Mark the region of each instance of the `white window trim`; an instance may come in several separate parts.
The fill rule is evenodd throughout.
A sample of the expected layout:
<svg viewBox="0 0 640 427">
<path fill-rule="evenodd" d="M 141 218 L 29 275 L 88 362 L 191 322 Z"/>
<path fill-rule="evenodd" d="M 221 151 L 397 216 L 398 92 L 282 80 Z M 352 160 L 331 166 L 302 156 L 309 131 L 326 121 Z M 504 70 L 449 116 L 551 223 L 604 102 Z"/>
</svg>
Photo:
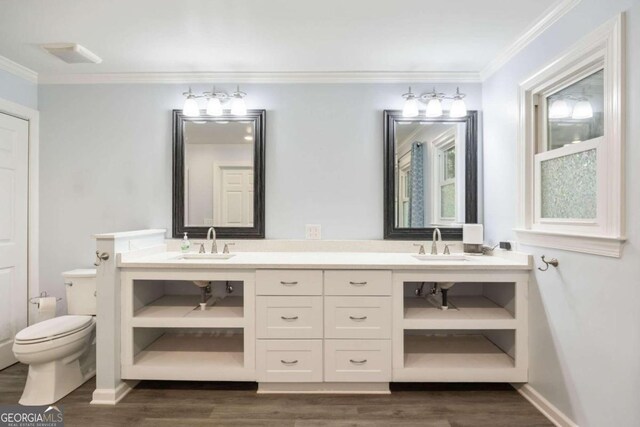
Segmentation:
<svg viewBox="0 0 640 427">
<path fill-rule="evenodd" d="M 431 168 L 432 174 L 431 185 L 432 213 L 433 223 L 439 225 L 450 225 L 456 221 L 456 215 L 451 218 L 443 218 L 441 215 L 441 187 L 446 183 L 443 178 L 444 174 L 444 160 L 443 153 L 454 146 L 455 148 L 456 138 L 455 128 L 446 131 L 433 140 L 431 145 L 433 149 L 431 157 Z M 454 177 L 453 181 L 454 185 L 456 181 Z M 458 171 L 456 169 L 456 176 Z"/>
<path fill-rule="evenodd" d="M 623 161 L 624 139 L 624 55 L 624 16 L 620 14 L 597 29 L 541 70 L 519 85 L 519 129 L 517 151 L 518 176 L 517 225 L 515 231 L 521 244 L 547 247 L 620 258 L 625 239 L 624 218 L 625 205 L 624 196 L 624 165 Z M 605 163 L 597 167 L 604 167 L 605 182 L 598 183 L 598 226 L 591 231 L 577 224 L 554 224 L 550 226 L 536 221 L 535 157 L 536 153 L 536 132 L 535 101 L 539 94 L 547 93 L 562 84 L 566 85 L 568 79 L 594 67 L 598 63 L 604 65 L 605 73 L 604 96 L 604 108 L 605 134 L 602 146 L 606 151 Z"/>
</svg>

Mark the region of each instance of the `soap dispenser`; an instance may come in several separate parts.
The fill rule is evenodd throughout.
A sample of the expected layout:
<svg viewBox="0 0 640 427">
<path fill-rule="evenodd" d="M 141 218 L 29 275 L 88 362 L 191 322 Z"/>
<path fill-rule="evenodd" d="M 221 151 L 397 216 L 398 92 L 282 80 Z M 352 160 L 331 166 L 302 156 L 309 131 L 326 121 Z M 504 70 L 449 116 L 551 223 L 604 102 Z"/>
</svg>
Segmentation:
<svg viewBox="0 0 640 427">
<path fill-rule="evenodd" d="M 191 245 L 189 240 L 188 239 L 187 232 L 185 232 L 184 235 L 181 245 L 181 252 L 185 253 L 189 252 L 190 247 Z"/>
</svg>

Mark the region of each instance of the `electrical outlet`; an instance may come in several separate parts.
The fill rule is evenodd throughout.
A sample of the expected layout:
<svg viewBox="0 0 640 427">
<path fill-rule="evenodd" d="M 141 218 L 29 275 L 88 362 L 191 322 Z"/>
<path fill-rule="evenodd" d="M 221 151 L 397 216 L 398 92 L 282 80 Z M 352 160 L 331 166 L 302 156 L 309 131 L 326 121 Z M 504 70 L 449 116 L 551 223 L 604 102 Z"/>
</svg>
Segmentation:
<svg viewBox="0 0 640 427">
<path fill-rule="evenodd" d="M 305 233 L 307 241 L 308 240 L 320 240 L 321 238 L 321 225 L 317 224 L 307 224 L 305 228 L 306 233 Z"/>
</svg>

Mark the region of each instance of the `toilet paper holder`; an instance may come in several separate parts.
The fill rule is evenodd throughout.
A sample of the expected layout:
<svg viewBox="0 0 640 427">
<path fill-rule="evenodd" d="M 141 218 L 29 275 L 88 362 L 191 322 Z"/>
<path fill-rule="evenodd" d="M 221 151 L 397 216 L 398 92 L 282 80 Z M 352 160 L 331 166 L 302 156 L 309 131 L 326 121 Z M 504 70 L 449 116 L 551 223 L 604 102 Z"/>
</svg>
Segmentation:
<svg viewBox="0 0 640 427">
<path fill-rule="evenodd" d="M 29 301 L 32 305 L 33 304 L 39 305 L 39 299 L 47 297 L 49 297 L 48 293 L 46 291 L 42 291 L 39 295 L 40 296 L 30 298 Z M 58 301 L 58 302 L 62 300 L 62 298 L 58 297 L 56 297 L 56 301 Z"/>
</svg>

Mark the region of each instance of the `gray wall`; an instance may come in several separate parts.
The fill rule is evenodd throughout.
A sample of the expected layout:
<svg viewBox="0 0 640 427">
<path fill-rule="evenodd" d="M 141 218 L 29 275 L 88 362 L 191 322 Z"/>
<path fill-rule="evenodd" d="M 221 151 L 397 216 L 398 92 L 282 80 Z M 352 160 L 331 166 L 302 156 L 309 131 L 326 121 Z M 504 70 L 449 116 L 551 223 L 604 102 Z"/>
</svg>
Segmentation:
<svg viewBox="0 0 640 427">
<path fill-rule="evenodd" d="M 41 244 L 41 288 L 57 295 L 64 294 L 60 272 L 92 264 L 96 244 L 90 237 L 95 233 L 154 227 L 171 229 L 171 110 L 182 106 L 186 85 L 142 85 L 41 85 L 39 95 L 41 118 L 40 174 Z M 266 236 L 273 239 L 304 239 L 304 224 L 321 224 L 323 239 L 382 239 L 383 183 L 382 110 L 402 107 L 402 95 L 408 88 L 403 84 L 359 84 L 325 85 L 276 84 L 272 85 L 245 85 L 240 88 L 248 93 L 247 103 L 249 108 L 267 109 L 266 163 Z M 481 105 L 481 84 L 462 84 L 459 89 L 467 94 L 468 108 L 477 110 Z M 438 90 L 452 94 L 457 87 L 452 84 L 437 84 Z M 413 89 L 431 90 L 432 84 L 413 84 Z M 210 90 L 209 86 L 193 85 L 194 91 Z M 233 85 L 218 85 L 227 90 L 233 89 Z"/>
<path fill-rule="evenodd" d="M 34 109 L 37 109 L 38 103 L 38 84 L 29 81 L 3 70 L 0 70 L 0 98 Z"/>
<path fill-rule="evenodd" d="M 516 180 L 517 96 L 518 84 L 598 26 L 621 11 L 627 10 L 627 138 L 626 151 L 627 217 L 628 240 L 621 260 L 535 247 L 522 247 L 524 251 L 532 253 L 538 265 L 541 254 L 560 259 L 560 267 L 543 273 L 534 270 L 530 292 L 530 382 L 533 387 L 581 426 L 640 426 L 640 407 L 637 400 L 640 395 L 640 311 L 637 307 L 640 297 L 640 254 L 639 249 L 640 195 L 638 191 L 640 154 L 640 101 L 638 76 L 640 72 L 640 0 L 583 0 L 580 4 L 538 38 L 483 85 L 485 161 L 484 165 L 486 234 L 489 240 L 496 241 L 514 237 Z"/>
</svg>

